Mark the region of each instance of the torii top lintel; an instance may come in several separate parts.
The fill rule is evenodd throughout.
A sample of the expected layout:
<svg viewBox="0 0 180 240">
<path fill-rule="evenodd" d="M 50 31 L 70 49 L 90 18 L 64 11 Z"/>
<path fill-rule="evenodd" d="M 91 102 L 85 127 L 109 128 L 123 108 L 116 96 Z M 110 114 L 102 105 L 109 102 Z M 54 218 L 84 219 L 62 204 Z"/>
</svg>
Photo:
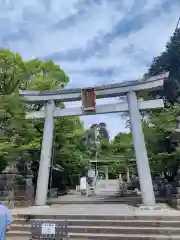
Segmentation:
<svg viewBox="0 0 180 240">
<path fill-rule="evenodd" d="M 103 98 L 116 97 L 126 95 L 127 92 L 132 91 L 154 91 L 162 89 L 164 83 L 165 82 L 163 81 L 169 77 L 169 72 L 167 72 L 149 78 L 145 80 L 143 79 L 131 81 L 122 82 L 122 83 L 113 84 L 97 86 L 94 87 L 96 91 L 96 98 L 99 99 Z M 24 97 L 25 101 L 30 102 L 38 102 L 52 100 L 64 102 L 78 101 L 81 100 L 81 88 L 76 88 L 72 89 L 64 89 L 56 91 L 50 92 L 52 91 L 32 91 L 20 90 L 19 92 L 20 96 Z"/>
</svg>

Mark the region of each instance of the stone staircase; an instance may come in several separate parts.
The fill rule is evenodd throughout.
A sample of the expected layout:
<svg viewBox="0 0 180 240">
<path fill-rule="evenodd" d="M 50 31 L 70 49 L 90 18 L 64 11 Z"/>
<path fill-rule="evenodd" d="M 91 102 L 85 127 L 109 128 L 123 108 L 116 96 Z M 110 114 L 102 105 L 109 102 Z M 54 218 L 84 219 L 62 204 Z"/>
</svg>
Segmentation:
<svg viewBox="0 0 180 240">
<path fill-rule="evenodd" d="M 105 180 L 101 180 L 101 179 L 96 181 L 95 189 L 94 191 L 96 196 L 113 196 L 117 195 L 118 196 L 120 192 L 120 183 L 118 179 L 112 180 L 107 179 Z"/>
<path fill-rule="evenodd" d="M 69 235 L 70 239 L 83 240 L 87 239 L 102 240 L 111 240 L 116 239 L 127 240 L 152 239 L 150 240 L 180 239 L 180 216 L 147 216 L 141 215 L 137 216 L 123 215 L 114 215 L 116 216 L 108 215 L 73 215 L 69 214 L 67 215 L 36 215 L 36 219 L 45 220 L 49 222 L 53 221 L 60 222 L 67 220 L 68 222 Z M 25 240 L 30 238 L 30 221 L 25 221 L 26 216 L 22 215 L 14 215 L 14 221 L 11 230 L 8 234 L 7 239 L 11 240 Z"/>
</svg>

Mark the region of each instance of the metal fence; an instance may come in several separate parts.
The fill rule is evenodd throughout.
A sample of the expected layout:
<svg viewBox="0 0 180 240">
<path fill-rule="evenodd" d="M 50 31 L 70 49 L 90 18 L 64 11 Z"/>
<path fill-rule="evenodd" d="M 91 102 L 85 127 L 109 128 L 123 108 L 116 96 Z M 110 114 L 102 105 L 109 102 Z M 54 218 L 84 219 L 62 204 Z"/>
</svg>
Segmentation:
<svg viewBox="0 0 180 240">
<path fill-rule="evenodd" d="M 45 220 L 32 220 L 31 229 L 31 240 L 69 240 L 68 233 L 68 226 L 67 221 L 50 221 L 52 222 Z"/>
</svg>

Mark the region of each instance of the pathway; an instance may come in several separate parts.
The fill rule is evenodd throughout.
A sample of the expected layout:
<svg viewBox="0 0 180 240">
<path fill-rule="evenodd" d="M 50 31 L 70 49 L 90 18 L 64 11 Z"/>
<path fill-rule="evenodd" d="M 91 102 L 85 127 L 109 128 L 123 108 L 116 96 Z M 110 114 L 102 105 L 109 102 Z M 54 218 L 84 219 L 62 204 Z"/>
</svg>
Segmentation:
<svg viewBox="0 0 180 240">
<path fill-rule="evenodd" d="M 162 208 L 158 210 L 143 210 L 137 207 L 130 206 L 126 204 L 115 204 L 117 205 L 111 204 L 69 204 L 65 205 L 61 204 L 59 205 L 55 204 L 48 207 L 49 206 L 43 207 L 33 207 L 17 209 L 13 209 L 12 212 L 14 214 L 23 214 L 36 215 L 40 214 L 45 215 L 67 215 L 71 214 L 78 215 L 84 214 L 89 215 L 133 215 L 131 216 L 138 215 L 171 215 L 175 216 L 176 215 L 180 216 L 180 211 L 172 209 L 166 205 L 164 204 L 160 204 L 158 205 Z"/>
</svg>

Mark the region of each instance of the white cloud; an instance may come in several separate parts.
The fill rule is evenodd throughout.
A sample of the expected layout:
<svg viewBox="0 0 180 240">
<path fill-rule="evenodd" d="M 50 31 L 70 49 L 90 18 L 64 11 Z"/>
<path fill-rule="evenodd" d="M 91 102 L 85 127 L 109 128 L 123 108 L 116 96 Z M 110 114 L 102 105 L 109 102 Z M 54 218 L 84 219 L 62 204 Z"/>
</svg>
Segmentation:
<svg viewBox="0 0 180 240">
<path fill-rule="evenodd" d="M 122 75 L 127 72 L 131 75 L 131 71 L 135 79 L 139 74 L 136 73 L 138 72 L 143 75 L 145 69 L 147 69 L 146 62 L 139 64 L 139 59 L 143 58 L 147 60 L 152 60 L 152 58 L 156 56 L 165 49 L 165 45 L 168 40 L 173 33 L 176 25 L 179 14 L 176 7 L 170 12 L 168 13 L 168 17 L 165 13 L 146 24 L 145 27 L 135 32 L 131 33 L 126 37 L 117 36 L 109 45 L 109 50 L 106 55 L 102 57 L 94 56 L 91 57 L 85 61 L 67 62 L 62 62 L 61 64 L 67 71 L 84 70 L 89 70 L 95 67 L 103 69 L 106 68 L 113 68 L 111 67 L 119 68 L 119 73 L 121 72 Z M 129 46 L 133 46 L 133 51 L 128 53 L 124 53 L 124 49 Z"/>
<path fill-rule="evenodd" d="M 43 57 L 51 54 L 55 52 L 62 52 L 76 49 L 87 50 L 88 45 L 92 46 L 92 42 L 96 39 L 99 44 L 96 51 L 92 52 L 89 58 L 84 59 L 78 58 L 74 61 L 62 61 L 58 62 L 61 66 L 68 74 L 71 80 L 69 86 L 76 87 L 94 86 L 101 83 L 120 82 L 123 80 L 129 80 L 139 78 L 148 69 L 148 63 L 164 49 L 166 44 L 173 32 L 179 16 L 180 5 L 177 0 L 173 0 L 167 12 L 160 6 L 168 0 L 147 0 L 143 1 L 135 0 L 122 0 L 121 2 L 114 0 L 102 0 L 100 4 L 95 4 L 95 0 L 88 0 L 89 5 L 85 5 L 86 0 L 70 0 L 66 1 L 54 0 L 44 1 L 46 0 L 28 0 L 24 1 L 20 0 L 13 1 L 7 0 L 5 5 L 1 4 L 0 29 L 2 33 L 0 38 L 0 42 L 6 33 L 13 33 L 23 29 L 27 31 L 31 38 L 29 42 L 22 38 L 17 41 L 7 41 L 6 45 L 12 49 L 21 53 L 26 59 L 30 59 L 34 57 Z M 101 115 L 81 118 L 85 121 L 85 127 L 95 122 L 106 122 L 113 136 L 120 131 L 126 131 L 124 121 L 117 115 Z M 126 35 L 118 33 L 103 44 L 103 36 L 112 32 L 115 27 L 123 27 L 126 31 L 126 26 L 122 25 L 125 18 L 134 18 L 134 22 L 129 24 L 135 24 L 140 14 L 148 15 L 151 11 L 153 17 L 148 20 L 140 27 L 131 31 Z M 81 6 L 85 9 L 86 14 L 82 13 L 78 16 L 79 20 L 75 19 L 68 27 L 55 28 L 55 25 L 59 22 L 66 19 L 71 16 L 77 14 Z M 94 69 L 105 70 L 114 68 L 111 74 L 100 76 L 92 73 L 88 75 L 88 71 Z M 159 15 L 155 14 L 159 7 Z M 6 29 L 4 26 L 4 20 L 6 23 Z M 48 1 L 49 5 L 45 4 Z M 117 26 L 118 22 L 121 25 Z"/>
<path fill-rule="evenodd" d="M 116 10 L 116 4 L 111 4 L 106 1 L 99 7 L 95 4 L 91 5 L 91 8 L 87 12 L 88 17 L 86 17 L 74 25 L 72 21 L 71 26 L 64 29 L 59 29 L 50 30 L 53 25 L 63 19 L 60 14 L 66 9 L 70 9 L 69 14 L 76 13 L 75 3 L 79 1 L 71 1 L 70 0 L 71 4 L 63 3 L 57 0 L 52 2 L 52 7 L 48 13 L 43 11 L 46 17 L 43 17 L 43 21 L 32 25 L 33 18 L 31 21 L 24 21 L 22 17 L 23 17 L 23 9 L 21 5 L 21 12 L 19 9 L 17 16 L 21 16 L 22 20 L 21 24 L 25 25 L 31 36 L 33 36 L 32 43 L 28 45 L 29 52 L 41 57 L 52 53 L 52 52 L 68 50 L 75 48 L 85 48 L 88 42 L 96 37 L 99 37 L 103 34 L 111 30 L 114 25 L 125 16 L 126 12 Z M 39 14 L 41 17 L 42 11 L 40 14 L 40 6 L 33 2 L 31 5 L 31 12 L 35 15 Z M 13 48 L 15 48 L 21 52 L 21 45 L 17 45 L 12 43 Z M 30 6 L 24 6 L 26 11 Z M 68 11 L 65 11 L 67 15 L 63 17 L 68 17 L 68 12 Z M 87 5 L 87 10 L 89 7 Z"/>
</svg>

